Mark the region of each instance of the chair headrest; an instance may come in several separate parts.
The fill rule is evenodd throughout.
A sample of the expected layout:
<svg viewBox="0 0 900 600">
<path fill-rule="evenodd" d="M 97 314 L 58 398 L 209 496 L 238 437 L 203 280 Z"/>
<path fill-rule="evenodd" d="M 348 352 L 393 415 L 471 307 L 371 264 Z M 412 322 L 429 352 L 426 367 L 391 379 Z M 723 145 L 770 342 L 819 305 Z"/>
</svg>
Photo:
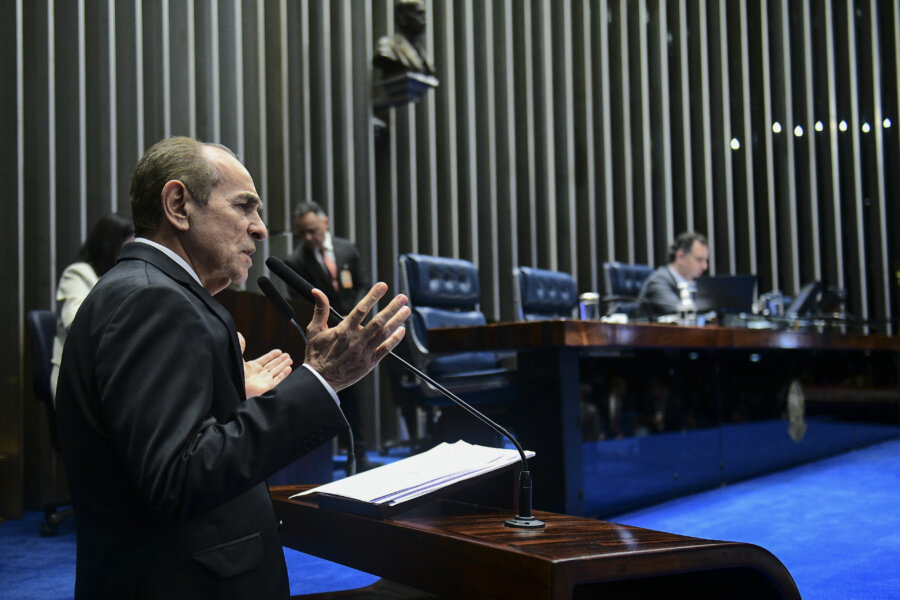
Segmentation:
<svg viewBox="0 0 900 600">
<path fill-rule="evenodd" d="M 469 309 L 475 309 L 480 299 L 480 288 L 477 268 L 470 261 L 416 254 L 406 254 L 399 257 L 406 271 L 407 293 L 413 306 L 430 306 Z"/>
<path fill-rule="evenodd" d="M 652 266 L 640 264 L 627 264 L 616 261 L 604 262 L 604 270 L 607 287 L 606 293 L 611 295 L 637 297 L 645 280 L 652 274 L 653 270 Z"/>
<path fill-rule="evenodd" d="M 522 308 L 523 313 L 541 313 L 552 316 L 571 316 L 571 312 L 578 302 L 576 282 L 573 277 L 567 273 L 553 271 L 529 267 L 519 267 L 519 280 Z"/>
</svg>

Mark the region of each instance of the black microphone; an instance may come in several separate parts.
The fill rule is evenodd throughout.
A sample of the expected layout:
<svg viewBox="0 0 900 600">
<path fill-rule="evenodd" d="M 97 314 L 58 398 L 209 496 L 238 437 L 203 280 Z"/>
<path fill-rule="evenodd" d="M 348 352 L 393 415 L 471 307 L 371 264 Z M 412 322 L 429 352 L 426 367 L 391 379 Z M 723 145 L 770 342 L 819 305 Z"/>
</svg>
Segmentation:
<svg viewBox="0 0 900 600">
<path fill-rule="evenodd" d="M 389 355 L 411 373 L 425 381 L 467 412 L 498 433 L 511 441 L 518 452 L 523 465 L 519 480 L 519 503 L 517 516 L 508 520 L 504 523 L 509 527 L 532 528 L 545 527 L 544 522 L 536 519 L 532 513 L 532 479 L 523 447 L 511 433 L 450 391 L 423 372 L 395 353 L 390 351 Z M 266 265 L 291 288 L 306 299 L 315 304 L 316 300 L 312 293 L 313 285 L 277 257 L 271 256 L 266 259 Z M 331 315 L 340 320 L 345 318 L 330 306 Z"/>
<path fill-rule="evenodd" d="M 315 299 L 312 293 L 314 286 L 279 258 L 271 256 L 266 259 L 266 266 L 295 292 L 315 305 Z M 329 325 L 333 325 L 343 320 L 343 316 L 330 306 L 330 312 Z"/>
<path fill-rule="evenodd" d="M 293 324 L 306 342 L 306 335 L 302 328 L 294 318 L 294 312 L 291 306 L 277 290 L 272 282 L 266 276 L 260 276 L 257 281 L 259 287 L 280 315 Z M 344 414 L 340 406 L 337 406 L 348 429 L 348 472 L 350 476 L 356 473 L 356 460 L 354 438 L 353 432 L 348 420 Z"/>
</svg>

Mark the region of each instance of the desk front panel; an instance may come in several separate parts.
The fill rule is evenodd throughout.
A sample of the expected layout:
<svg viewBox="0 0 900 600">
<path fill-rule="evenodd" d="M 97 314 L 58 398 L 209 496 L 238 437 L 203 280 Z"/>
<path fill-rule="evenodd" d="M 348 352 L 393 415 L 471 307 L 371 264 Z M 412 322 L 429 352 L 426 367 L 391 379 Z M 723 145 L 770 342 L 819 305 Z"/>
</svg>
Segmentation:
<svg viewBox="0 0 900 600">
<path fill-rule="evenodd" d="M 429 344 L 442 350 L 474 349 L 518 350 L 523 393 L 520 419 L 509 424 L 525 446 L 539 451 L 534 463 L 536 506 L 578 514 L 607 517 L 629 510 L 900 436 L 900 390 L 897 379 L 900 338 L 791 331 L 763 331 L 654 325 L 623 325 L 576 321 L 548 321 L 429 331 Z M 548 497 L 541 487 L 548 483 L 563 492 Z"/>
</svg>

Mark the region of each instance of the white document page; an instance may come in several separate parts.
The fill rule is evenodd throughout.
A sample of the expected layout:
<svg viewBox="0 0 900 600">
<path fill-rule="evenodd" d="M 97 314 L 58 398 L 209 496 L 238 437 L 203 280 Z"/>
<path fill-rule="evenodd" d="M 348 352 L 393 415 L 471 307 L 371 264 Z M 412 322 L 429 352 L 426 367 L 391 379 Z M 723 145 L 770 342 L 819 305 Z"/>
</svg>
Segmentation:
<svg viewBox="0 0 900 600">
<path fill-rule="evenodd" d="M 443 443 L 423 453 L 302 492 L 296 496 L 314 493 L 325 493 L 371 503 L 393 505 L 426 494 L 431 491 L 521 461 L 517 450 L 494 448 L 470 444 L 464 441 L 458 441 L 452 444 Z M 526 458 L 534 457 L 534 451 L 526 451 Z"/>
</svg>

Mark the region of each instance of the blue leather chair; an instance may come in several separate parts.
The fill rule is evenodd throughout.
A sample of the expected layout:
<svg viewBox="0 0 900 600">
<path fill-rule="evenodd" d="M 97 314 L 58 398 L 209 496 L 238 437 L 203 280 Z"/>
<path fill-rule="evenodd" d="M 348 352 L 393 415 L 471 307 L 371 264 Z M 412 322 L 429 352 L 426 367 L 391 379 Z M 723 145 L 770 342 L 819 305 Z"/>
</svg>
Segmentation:
<svg viewBox="0 0 900 600">
<path fill-rule="evenodd" d="M 427 332 L 431 328 L 486 324 L 485 316 L 479 311 L 480 289 L 477 268 L 469 261 L 416 254 L 405 254 L 400 257 L 400 291 L 407 295 L 412 313 L 407 324 L 407 333 L 398 351 L 407 360 L 467 402 L 481 407 L 506 404 L 515 396 L 514 372 L 501 364 L 501 357 L 494 351 L 481 351 L 435 356 L 428 351 Z M 432 386 L 400 368 L 390 366 L 395 401 L 403 413 L 413 445 L 420 446 L 434 442 L 434 426 L 443 408 L 455 405 Z M 470 422 L 487 434 L 490 441 L 499 441 L 487 427 L 467 414 L 461 419 Z M 418 413 L 423 409 L 427 415 L 425 432 L 418 431 Z"/>
<path fill-rule="evenodd" d="M 514 287 L 513 285 L 515 312 L 518 320 L 530 321 L 573 317 L 578 302 L 577 287 L 574 278 L 567 273 L 528 267 L 518 267 L 513 270 Z"/>
<path fill-rule="evenodd" d="M 28 334 L 33 371 L 33 387 L 35 398 L 44 403 L 45 407 L 51 443 L 56 452 L 60 452 L 60 443 L 58 438 L 55 413 L 50 386 L 51 360 L 57 325 L 57 314 L 49 310 L 33 310 L 26 313 L 26 327 Z M 58 500 L 44 505 L 45 520 L 40 532 L 43 537 L 56 535 L 60 523 L 73 514 L 70 499 Z"/>
<path fill-rule="evenodd" d="M 642 310 L 646 310 L 637 299 L 643 284 L 653 271 L 653 267 L 642 264 L 628 264 L 615 261 L 603 262 L 605 286 L 605 295 L 603 299 L 607 306 L 606 313 L 620 312 L 631 315 L 640 314 Z"/>
</svg>

